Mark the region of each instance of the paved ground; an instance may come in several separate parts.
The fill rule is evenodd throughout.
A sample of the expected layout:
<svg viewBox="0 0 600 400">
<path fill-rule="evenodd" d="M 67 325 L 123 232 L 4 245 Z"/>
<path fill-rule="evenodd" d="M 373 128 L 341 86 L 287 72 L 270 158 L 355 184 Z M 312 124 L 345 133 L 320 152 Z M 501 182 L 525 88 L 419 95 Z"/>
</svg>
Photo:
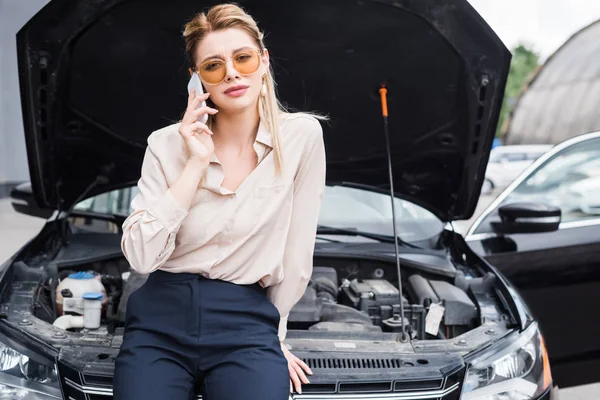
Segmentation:
<svg viewBox="0 0 600 400">
<path fill-rule="evenodd" d="M 7 199 L 0 199 L 0 264 L 5 260 L 39 231 L 43 225 L 43 220 L 36 218 L 20 215 L 14 212 Z M 600 382 L 599 384 L 590 385 L 560 390 L 560 400 L 589 400 L 600 399 Z M 477 208 L 476 215 L 469 221 L 462 221 L 455 224 L 457 231 L 464 232 L 480 212 L 482 212 L 493 199 L 493 196 L 487 196 L 481 198 Z"/>
<path fill-rule="evenodd" d="M 25 216 L 14 212 L 8 199 L 0 199 L 0 264 L 4 261 L 29 240 L 42 228 L 44 222 L 42 219 Z"/>
</svg>

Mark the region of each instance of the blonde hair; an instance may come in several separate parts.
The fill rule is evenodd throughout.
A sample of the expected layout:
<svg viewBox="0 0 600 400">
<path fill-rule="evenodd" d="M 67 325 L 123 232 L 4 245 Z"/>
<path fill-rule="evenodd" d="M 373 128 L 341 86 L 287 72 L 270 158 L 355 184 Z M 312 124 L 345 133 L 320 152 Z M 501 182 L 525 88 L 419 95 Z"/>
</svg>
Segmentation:
<svg viewBox="0 0 600 400">
<path fill-rule="evenodd" d="M 185 25 L 183 35 L 187 54 L 193 70 L 195 67 L 195 51 L 198 43 L 210 32 L 232 28 L 238 28 L 249 34 L 262 52 L 265 48 L 263 41 L 264 34 L 259 29 L 254 19 L 239 6 L 231 3 L 213 6 L 207 13 L 199 13 Z M 283 164 L 279 132 L 281 115 L 288 112 L 278 99 L 276 92 L 276 84 L 273 77 L 271 66 L 263 78 L 266 89 L 265 95 L 260 95 L 258 107 L 260 119 L 265 122 L 272 136 L 273 148 L 273 153 L 275 161 L 276 171 L 281 171 Z M 208 124 L 212 125 L 214 119 L 210 115 Z"/>
</svg>

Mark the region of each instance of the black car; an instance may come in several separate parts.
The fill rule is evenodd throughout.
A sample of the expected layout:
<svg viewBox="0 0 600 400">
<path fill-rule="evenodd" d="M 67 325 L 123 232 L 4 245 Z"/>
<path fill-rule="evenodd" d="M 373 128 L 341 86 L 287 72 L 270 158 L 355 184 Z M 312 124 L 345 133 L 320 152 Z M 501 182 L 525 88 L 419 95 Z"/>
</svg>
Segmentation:
<svg viewBox="0 0 600 400">
<path fill-rule="evenodd" d="M 598 381 L 600 368 L 600 326 L 592 320 L 600 306 L 600 132 L 590 132 L 567 140 L 550 150 L 519 176 L 482 214 L 469 229 L 466 239 L 472 249 L 498 268 L 517 288 L 543 329 L 549 353 L 555 383 L 562 387 L 585 384 Z M 561 216 L 539 216 L 529 220 L 528 232 L 522 233 L 517 230 L 507 234 L 501 230 L 502 213 L 515 204 L 525 202 L 541 202 L 561 209 Z"/>
<path fill-rule="evenodd" d="M 294 2 L 248 0 L 241 3 L 265 29 L 281 97 L 293 107 L 327 112 L 331 119 L 323 125 L 328 163 L 328 183 L 314 255 L 314 274 L 304 297 L 290 313 L 286 344 L 314 370 L 310 383 L 293 399 L 403 399 L 551 399 L 556 395 L 541 330 L 518 293 L 497 270 L 469 247 L 462 236 L 447 227 L 451 221 L 470 218 L 477 204 L 502 101 L 511 54 L 466 0 L 360 0 L 309 0 Z M 179 119 L 185 102 L 187 75 L 181 32 L 183 21 L 213 2 L 137 0 L 52 1 L 32 18 L 17 35 L 21 92 L 31 183 L 12 192 L 15 210 L 49 218 L 42 231 L 1 267 L 0 395 L 10 392 L 15 399 L 111 399 L 113 364 L 122 340 L 124 311 L 128 295 L 146 279 L 132 271 L 120 251 L 120 229 L 135 191 L 147 137 L 152 131 Z M 98 329 L 81 328 L 81 285 L 103 285 L 102 324 Z M 384 85 L 388 91 L 390 144 L 385 140 L 379 90 Z M 516 221 L 507 220 L 505 230 L 526 229 Z M 518 207 L 505 211 L 514 217 L 524 210 Z"/>
</svg>

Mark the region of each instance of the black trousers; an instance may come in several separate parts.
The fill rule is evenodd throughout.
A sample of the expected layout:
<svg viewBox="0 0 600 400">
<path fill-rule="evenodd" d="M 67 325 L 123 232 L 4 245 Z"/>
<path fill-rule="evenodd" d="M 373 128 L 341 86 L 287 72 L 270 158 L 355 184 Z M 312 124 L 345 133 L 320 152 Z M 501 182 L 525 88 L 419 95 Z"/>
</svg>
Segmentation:
<svg viewBox="0 0 600 400">
<path fill-rule="evenodd" d="M 289 371 L 277 335 L 280 314 L 259 285 L 239 285 L 223 281 L 206 279 L 196 274 L 170 273 L 158 270 L 150 274 L 146 283 L 131 295 L 128 301 L 123 342 L 116 360 L 113 393 L 115 400 L 185 400 L 194 398 L 194 387 L 201 386 L 204 400 L 287 400 L 289 395 Z"/>
</svg>

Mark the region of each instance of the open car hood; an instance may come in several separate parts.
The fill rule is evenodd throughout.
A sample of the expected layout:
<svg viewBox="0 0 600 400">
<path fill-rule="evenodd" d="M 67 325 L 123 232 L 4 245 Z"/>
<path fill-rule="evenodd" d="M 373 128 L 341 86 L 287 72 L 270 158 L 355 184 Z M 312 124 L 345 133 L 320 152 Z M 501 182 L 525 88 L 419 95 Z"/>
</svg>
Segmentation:
<svg viewBox="0 0 600 400">
<path fill-rule="evenodd" d="M 323 123 L 328 163 L 327 182 L 367 186 L 384 192 L 390 185 L 378 88 L 384 83 L 388 89 L 389 123 L 395 194 L 426 208 L 445 221 L 470 218 L 475 209 L 499 115 L 511 56 L 499 38 L 465 0 L 305 0 L 301 1 L 249 0 L 241 2 L 265 31 L 281 99 L 294 109 L 313 110 L 330 115 L 330 121 Z M 31 179 L 36 200 L 41 207 L 67 210 L 77 199 L 136 183 L 149 133 L 181 118 L 187 101 L 187 64 L 181 35 L 183 24 L 196 12 L 218 2 L 182 0 L 53 0 L 29 21 L 17 34 L 22 106 Z"/>
</svg>

